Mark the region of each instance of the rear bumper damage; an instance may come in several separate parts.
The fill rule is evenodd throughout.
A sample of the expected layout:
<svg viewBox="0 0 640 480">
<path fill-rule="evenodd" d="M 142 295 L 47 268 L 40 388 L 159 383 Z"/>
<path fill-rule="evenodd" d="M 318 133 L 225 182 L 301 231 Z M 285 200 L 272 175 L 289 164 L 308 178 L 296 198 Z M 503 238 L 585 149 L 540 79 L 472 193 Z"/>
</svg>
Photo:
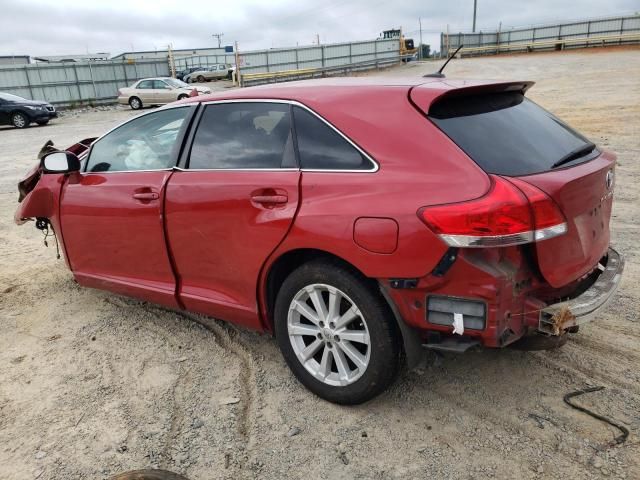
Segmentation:
<svg viewBox="0 0 640 480">
<path fill-rule="evenodd" d="M 569 300 L 549 305 L 540 311 L 538 331 L 551 335 L 562 335 L 566 330 L 586 323 L 594 319 L 609 303 L 614 296 L 619 286 L 624 266 L 624 257 L 611 247 L 608 251 L 606 262 L 601 273 L 590 287 L 577 297 Z"/>
<path fill-rule="evenodd" d="M 615 294 L 620 283 L 625 260 L 617 251 L 610 247 L 597 266 L 586 276 L 560 289 L 555 289 L 547 284 L 528 267 L 521 249 L 511 246 L 501 252 L 461 250 L 450 254 L 452 260 L 446 271 L 415 279 L 392 279 L 379 282 L 383 290 L 407 328 L 415 334 L 423 347 L 433 350 L 461 353 L 475 346 L 498 348 L 510 346 L 527 349 L 544 349 L 558 347 L 566 341 L 566 333 L 577 331 L 577 327 L 593 319 L 604 310 Z M 532 341 L 535 346 L 524 347 Z"/>
</svg>

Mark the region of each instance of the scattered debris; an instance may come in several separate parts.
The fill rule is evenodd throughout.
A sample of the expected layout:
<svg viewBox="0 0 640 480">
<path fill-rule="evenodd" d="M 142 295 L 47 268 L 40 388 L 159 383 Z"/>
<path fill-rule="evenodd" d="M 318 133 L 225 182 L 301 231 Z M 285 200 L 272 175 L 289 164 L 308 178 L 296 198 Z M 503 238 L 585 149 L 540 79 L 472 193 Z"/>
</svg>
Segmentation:
<svg viewBox="0 0 640 480">
<path fill-rule="evenodd" d="M 10 362 L 13 364 L 18 364 L 23 362 L 26 357 L 26 355 L 22 355 L 12 359 Z"/>
<path fill-rule="evenodd" d="M 192 427 L 196 429 L 198 429 L 204 426 L 204 422 L 203 420 L 199 418 L 195 418 L 192 423 Z"/>
<path fill-rule="evenodd" d="M 565 306 L 557 312 L 551 319 L 553 331 L 553 335 L 559 335 L 572 325 L 575 320 L 575 317 L 567 306 Z"/>
<path fill-rule="evenodd" d="M 600 391 L 606 388 L 603 386 L 593 387 L 587 388 L 566 394 L 563 399 L 566 404 L 595 418 L 611 425 L 620 430 L 623 433 L 616 438 L 608 445 L 611 446 L 624 443 L 627 439 L 630 431 L 625 427 L 604 416 L 595 413 L 584 407 L 575 404 L 570 401 L 571 398 L 588 393 Z"/>
<path fill-rule="evenodd" d="M 144 470 L 138 470 L 126 472 L 110 477 L 109 480 L 188 480 L 187 478 L 178 474 L 164 470 L 146 469 Z"/>
<path fill-rule="evenodd" d="M 339 457 L 342 462 L 344 465 L 348 465 L 349 464 L 349 460 L 346 455 L 346 452 L 342 451 L 344 452 L 340 452 Z"/>
<path fill-rule="evenodd" d="M 222 405 L 227 405 L 236 404 L 240 402 L 240 398 L 236 397 L 229 397 L 221 400 L 220 403 Z"/>
<path fill-rule="evenodd" d="M 42 459 L 46 457 L 48 452 L 40 450 L 36 452 L 35 457 L 37 459 Z"/>
<path fill-rule="evenodd" d="M 300 428 L 296 427 L 292 427 L 287 433 L 288 438 L 289 437 L 292 437 L 297 435 L 302 432 L 301 431 Z"/>
<path fill-rule="evenodd" d="M 545 421 L 557 427 L 558 427 L 558 424 L 554 421 L 546 417 L 539 415 L 535 413 L 529 413 L 529 415 L 528 416 L 536 421 L 540 429 L 544 429 L 544 425 L 543 421 Z"/>
</svg>

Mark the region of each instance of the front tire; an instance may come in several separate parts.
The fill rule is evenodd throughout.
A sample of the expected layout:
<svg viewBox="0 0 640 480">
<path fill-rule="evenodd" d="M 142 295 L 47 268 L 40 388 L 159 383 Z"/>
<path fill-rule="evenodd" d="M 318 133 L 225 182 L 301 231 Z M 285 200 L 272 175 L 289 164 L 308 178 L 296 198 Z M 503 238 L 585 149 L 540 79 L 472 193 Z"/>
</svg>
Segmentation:
<svg viewBox="0 0 640 480">
<path fill-rule="evenodd" d="M 40 126 L 44 126 L 48 124 L 49 120 L 47 119 L 48 120 L 44 120 L 36 121 L 36 123 Z"/>
<path fill-rule="evenodd" d="M 186 94 L 180 94 L 177 99 L 178 100 L 182 100 L 188 98 L 188 95 Z"/>
<path fill-rule="evenodd" d="M 128 102 L 130 106 L 133 110 L 138 110 L 142 108 L 143 106 L 142 101 L 137 97 L 131 97 Z"/>
<path fill-rule="evenodd" d="M 16 112 L 11 115 L 11 124 L 16 128 L 23 129 L 21 128 L 26 128 L 29 126 L 30 122 L 29 118 L 24 114 L 20 112 Z"/>
<path fill-rule="evenodd" d="M 205 82 L 205 78 L 202 76 L 198 76 L 197 79 L 198 82 L 201 83 Z"/>
<path fill-rule="evenodd" d="M 400 368 L 401 350 L 399 333 L 387 305 L 367 279 L 337 263 L 314 261 L 303 265 L 290 274 L 284 282 L 278 294 L 275 309 L 275 334 L 285 360 L 299 381 L 315 394 L 326 400 L 340 404 L 360 404 L 373 398 L 385 390 L 395 379 Z"/>
</svg>

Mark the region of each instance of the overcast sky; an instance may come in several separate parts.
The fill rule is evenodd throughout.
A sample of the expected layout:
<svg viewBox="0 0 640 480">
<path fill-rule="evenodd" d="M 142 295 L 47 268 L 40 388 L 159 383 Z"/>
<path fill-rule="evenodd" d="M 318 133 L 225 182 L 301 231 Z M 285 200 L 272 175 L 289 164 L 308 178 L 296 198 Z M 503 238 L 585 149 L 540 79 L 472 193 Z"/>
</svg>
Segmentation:
<svg viewBox="0 0 640 480">
<path fill-rule="evenodd" d="M 422 18 L 423 40 L 439 50 L 439 34 L 449 23 L 451 31 L 471 31 L 473 0 L 267 0 L 160 0 L 146 1 L 124 0 L 95 1 L 87 0 L 0 0 L 0 55 L 47 55 L 109 52 L 114 55 L 127 51 L 164 49 L 169 42 L 176 48 L 198 48 L 218 46 L 211 33 L 224 33 L 223 44 L 230 44 L 237 40 L 241 50 L 312 44 L 319 33 L 321 43 L 374 39 L 383 30 L 400 26 L 418 43 L 418 17 Z M 503 29 L 516 26 L 640 12 L 640 0 L 478 0 L 477 30 L 496 30 L 500 21 Z"/>
</svg>

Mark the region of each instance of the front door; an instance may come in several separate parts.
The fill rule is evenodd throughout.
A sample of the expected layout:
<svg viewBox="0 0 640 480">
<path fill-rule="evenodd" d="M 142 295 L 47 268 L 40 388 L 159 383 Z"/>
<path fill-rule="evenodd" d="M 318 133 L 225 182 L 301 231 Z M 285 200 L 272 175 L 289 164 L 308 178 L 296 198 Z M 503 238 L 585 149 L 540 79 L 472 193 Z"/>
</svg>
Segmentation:
<svg viewBox="0 0 640 480">
<path fill-rule="evenodd" d="M 172 102 L 177 100 L 177 95 L 173 89 L 167 84 L 161 80 L 154 80 L 154 101 L 158 104 L 164 104 Z"/>
<path fill-rule="evenodd" d="M 163 225 L 163 195 L 177 158 L 180 143 L 194 107 L 185 106 L 153 112 L 131 120 L 97 141 L 92 147 L 82 173 L 70 176 L 63 189 L 60 212 L 63 239 L 72 271 L 80 284 L 105 289 L 174 307 L 178 306 L 175 296 L 175 279 L 167 251 Z"/>
<path fill-rule="evenodd" d="M 168 239 L 180 283 L 179 288 L 180 299 L 186 308 L 254 328 L 260 328 L 257 303 L 257 281 L 264 262 L 284 238 L 292 222 L 297 208 L 300 173 L 296 165 L 292 139 L 290 107 L 284 103 L 262 102 L 233 102 L 207 105 L 195 134 L 187 168 L 174 173 L 167 186 L 165 212 Z"/>
<path fill-rule="evenodd" d="M 142 80 L 136 87 L 136 94 L 141 100 L 143 104 L 153 104 L 154 100 L 154 87 L 153 80 Z"/>
</svg>

